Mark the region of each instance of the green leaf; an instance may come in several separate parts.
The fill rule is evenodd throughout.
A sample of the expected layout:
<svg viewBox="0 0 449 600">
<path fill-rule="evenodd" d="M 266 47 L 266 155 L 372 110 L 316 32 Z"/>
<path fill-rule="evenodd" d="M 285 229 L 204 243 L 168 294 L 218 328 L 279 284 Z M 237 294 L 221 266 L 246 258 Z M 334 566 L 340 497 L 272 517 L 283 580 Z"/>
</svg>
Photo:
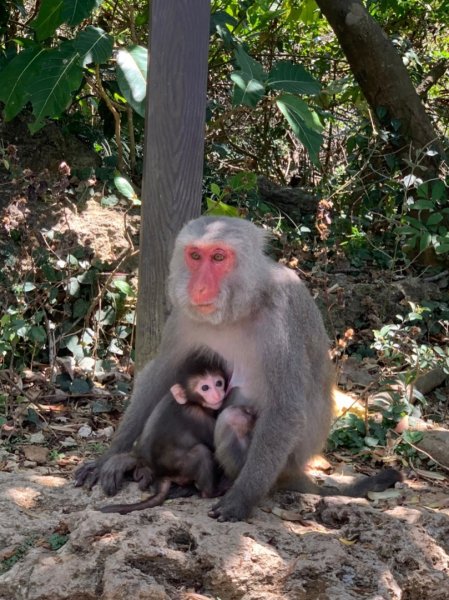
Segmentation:
<svg viewBox="0 0 449 600">
<path fill-rule="evenodd" d="M 71 384 L 70 387 L 70 392 L 74 394 L 82 394 L 89 393 L 91 389 L 91 386 L 88 381 L 79 378 L 75 378 Z"/>
<path fill-rule="evenodd" d="M 257 177 L 256 173 L 249 172 L 243 171 L 229 178 L 227 182 L 234 192 L 238 192 L 247 191 L 245 192 L 253 191 L 257 189 Z"/>
<path fill-rule="evenodd" d="M 74 49 L 70 41 L 59 48 L 45 51 L 35 65 L 32 79 L 29 83 L 30 89 L 30 98 L 33 105 L 33 112 L 36 121 L 28 126 L 32 134 L 43 126 L 45 117 L 57 117 L 66 109 L 72 99 L 72 92 L 80 86 L 82 77 L 82 70 L 79 64 L 79 55 Z"/>
<path fill-rule="evenodd" d="M 83 347 L 79 344 L 77 340 L 77 336 L 72 336 L 66 344 L 67 349 L 72 353 L 76 360 L 81 360 L 84 356 L 84 352 Z"/>
<path fill-rule="evenodd" d="M 434 213 L 430 215 L 427 221 L 426 226 L 432 226 L 436 225 L 442 221 L 443 220 L 443 216 L 439 213 Z"/>
<path fill-rule="evenodd" d="M 242 104 L 254 107 L 265 94 L 265 85 L 266 75 L 261 64 L 252 58 L 239 46 L 235 52 L 236 63 L 241 68 L 231 74 L 231 79 L 235 82 L 233 101 L 234 105 Z"/>
<path fill-rule="evenodd" d="M 0 70 L 0 77 L 1 81 L 0 90 L 0 100 L 5 104 L 4 115 L 6 121 L 13 119 L 25 105 L 28 101 L 30 96 L 30 80 L 35 72 L 35 65 L 46 51 L 45 49 L 38 47 L 32 47 L 19 53 L 15 58 L 10 61 L 4 69 Z"/>
<path fill-rule="evenodd" d="M 89 303 L 85 300 L 81 298 L 80 298 L 75 301 L 75 302 L 73 306 L 72 312 L 75 319 L 86 315 L 89 309 Z"/>
<path fill-rule="evenodd" d="M 47 337 L 47 334 L 45 330 L 42 326 L 32 326 L 29 332 L 29 336 L 31 340 L 38 343 L 42 343 L 46 341 Z"/>
<path fill-rule="evenodd" d="M 215 201 L 209 198 L 206 199 L 207 205 L 207 210 L 205 214 L 209 215 L 222 216 L 239 217 L 240 215 L 238 209 L 223 202 L 219 201 Z"/>
<path fill-rule="evenodd" d="M 418 200 L 412 204 L 409 208 L 411 210 L 434 209 L 434 201 L 426 199 L 420 199 L 422 200 Z"/>
<path fill-rule="evenodd" d="M 95 318 L 101 326 L 106 326 L 111 325 L 114 323 L 116 316 L 114 309 L 110 306 L 103 309 L 95 311 Z"/>
<path fill-rule="evenodd" d="M 298 94 L 315 95 L 319 93 L 321 89 L 320 83 L 308 73 L 302 65 L 295 64 L 290 61 L 280 61 L 275 64 L 274 68 L 270 71 L 267 82 L 268 87 L 277 90 Z"/>
<path fill-rule="evenodd" d="M 431 235 L 428 231 L 424 231 L 421 233 L 419 247 L 420 252 L 422 252 L 431 245 Z"/>
<path fill-rule="evenodd" d="M 221 192 L 221 190 L 219 186 L 215 183 L 211 183 L 210 190 L 211 188 L 211 193 L 217 196 L 220 196 Z"/>
<path fill-rule="evenodd" d="M 129 180 L 121 175 L 117 172 L 114 177 L 114 183 L 117 189 L 122 195 L 131 200 L 135 203 L 138 199 L 133 187 Z"/>
<path fill-rule="evenodd" d="M 62 21 L 73 27 L 77 25 L 91 14 L 94 9 L 101 5 L 102 0 L 63 0 L 63 5 L 61 11 L 61 17 Z"/>
<path fill-rule="evenodd" d="M 113 38 L 100 28 L 88 26 L 85 30 L 81 31 L 77 37 L 73 42 L 74 46 L 82 57 L 82 67 L 92 63 L 99 64 L 106 62 L 111 57 L 113 48 Z"/>
<path fill-rule="evenodd" d="M 42 0 L 39 11 L 36 18 L 29 24 L 35 31 L 37 40 L 40 41 L 45 40 L 53 34 L 58 26 L 62 24 L 63 20 L 61 16 L 63 0 Z"/>
<path fill-rule="evenodd" d="M 316 113 L 309 108 L 307 104 L 298 98 L 289 94 L 284 94 L 277 98 L 276 103 L 278 107 L 292 128 L 292 130 L 307 150 L 312 161 L 315 165 L 319 165 L 319 150 L 323 139 L 322 132 L 323 128 Z"/>
<path fill-rule="evenodd" d="M 68 540 L 70 535 L 66 534 L 52 533 L 47 539 L 47 541 L 50 546 L 51 550 L 56 551 L 60 549 Z"/>
<path fill-rule="evenodd" d="M 65 286 L 66 291 L 70 296 L 74 297 L 79 295 L 80 289 L 80 284 L 78 281 L 76 277 L 71 277 Z"/>
<path fill-rule="evenodd" d="M 116 288 L 125 295 L 128 296 L 135 296 L 135 293 L 133 289 L 128 282 L 119 279 L 115 279 L 113 282 L 114 287 Z"/>
<path fill-rule="evenodd" d="M 232 102 L 234 106 L 239 105 L 244 105 L 252 107 L 255 107 L 265 93 L 265 88 L 262 83 L 252 78 L 249 74 L 239 71 L 231 74 L 231 79 L 235 84 Z"/>
<path fill-rule="evenodd" d="M 307 25 L 309 25 L 316 21 L 319 18 L 320 14 L 315 0 L 302 0 L 301 7 L 299 19 L 300 20 Z"/>
<path fill-rule="evenodd" d="M 137 45 L 118 51 L 116 61 L 117 82 L 124 97 L 134 110 L 141 116 L 145 117 L 145 103 L 147 79 L 147 70 L 148 52 L 146 48 Z"/>
<path fill-rule="evenodd" d="M 443 181 L 439 180 L 435 181 L 432 185 L 432 200 L 436 201 L 440 200 L 444 198 L 446 193 L 446 187 Z"/>
<path fill-rule="evenodd" d="M 241 71 L 249 74 L 253 78 L 263 82 L 266 78 L 266 74 L 261 64 L 257 61 L 248 55 L 240 45 L 235 52 L 235 59 Z"/>
</svg>

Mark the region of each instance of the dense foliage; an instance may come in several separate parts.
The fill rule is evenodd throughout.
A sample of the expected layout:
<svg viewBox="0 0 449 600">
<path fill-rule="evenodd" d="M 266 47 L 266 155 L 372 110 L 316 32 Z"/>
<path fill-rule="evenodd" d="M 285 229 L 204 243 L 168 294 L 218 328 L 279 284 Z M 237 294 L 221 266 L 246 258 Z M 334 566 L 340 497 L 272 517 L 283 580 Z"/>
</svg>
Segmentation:
<svg viewBox="0 0 449 600">
<path fill-rule="evenodd" d="M 449 178 L 441 150 L 447 150 L 448 109 L 449 17 L 446 1 L 384 0 L 365 2 L 370 15 L 380 24 L 401 57 L 436 132 L 437 150 L 432 146 L 419 147 L 402 131 L 400 120 L 384 107 L 369 105 L 330 26 L 315 0 L 213 0 L 210 35 L 208 104 L 204 188 L 205 208 L 214 213 L 250 216 L 274 229 L 284 248 L 324 254 L 329 261 L 342 254 L 351 266 L 385 269 L 390 274 L 443 268 L 449 260 Z M 117 202 L 117 191 L 135 206 L 139 202 L 133 188 L 140 185 L 146 85 L 148 0 L 45 0 L 37 1 L 5 0 L 0 8 L 0 100 L 5 121 L 24 118 L 33 134 L 55 119 L 67 135 L 76 135 L 88 142 L 101 159 L 101 163 L 77 174 L 82 178 L 94 177 L 106 186 L 105 204 Z M 121 355 L 132 339 L 133 310 L 130 305 L 135 292 L 123 278 L 108 275 L 112 266 L 87 262 L 84 255 L 58 256 L 57 240 L 47 238 L 48 244 L 32 257 L 34 276 L 14 281 L 14 268 L 2 276 L 12 291 L 2 305 L 0 351 L 4 367 L 23 366 L 37 359 L 47 363 L 55 353 L 69 354 L 95 372 L 104 369 L 107 357 Z M 372 348 L 389 372 L 405 371 L 409 384 L 423 371 L 436 366 L 449 370 L 448 352 L 439 348 L 447 337 L 447 302 L 413 308 L 413 317 L 378 328 Z M 286 189 L 298 189 L 296 205 L 285 205 L 259 191 L 260 175 Z M 354 424 L 362 437 L 351 438 L 356 449 L 371 439 L 385 444 L 385 430 L 374 424 L 369 435 L 362 419 Z M 384 417 L 390 425 L 414 410 L 397 397 Z M 0 146 L 1 167 L 15 177 L 13 150 Z M 59 320 L 50 326 L 43 305 L 57 306 L 64 299 Z M 83 381 L 61 381 L 70 391 L 83 392 Z M 335 446 L 348 442 L 344 428 L 332 438 Z M 50 327 L 56 327 L 56 349 L 47 343 Z M 312 200 L 314 210 L 304 210 L 300 198 Z M 391 74 L 385 71 L 385 87 Z"/>
</svg>

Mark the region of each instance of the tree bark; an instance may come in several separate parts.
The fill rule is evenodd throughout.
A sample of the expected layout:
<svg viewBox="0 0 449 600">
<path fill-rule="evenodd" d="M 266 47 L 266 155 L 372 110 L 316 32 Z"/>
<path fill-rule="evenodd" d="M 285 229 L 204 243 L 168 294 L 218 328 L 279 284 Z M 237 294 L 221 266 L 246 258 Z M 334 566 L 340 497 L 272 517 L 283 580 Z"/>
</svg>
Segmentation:
<svg viewBox="0 0 449 600">
<path fill-rule="evenodd" d="M 425 76 L 417 88 L 417 92 L 420 97 L 425 98 L 429 90 L 444 76 L 446 72 L 449 67 L 449 59 L 441 59 L 433 66 Z"/>
<path fill-rule="evenodd" d="M 432 148 L 438 151 L 441 159 L 444 153 L 436 133 L 403 63 L 393 44 L 379 25 L 370 15 L 360 0 L 315 0 L 322 11 L 336 35 L 357 81 L 366 99 L 373 111 L 380 107 L 385 107 L 390 118 L 400 119 L 401 131 L 405 141 L 411 143 L 415 149 Z"/>
<path fill-rule="evenodd" d="M 166 299 L 166 283 L 169 261 L 176 235 L 184 223 L 200 214 L 203 170 L 210 11 L 210 0 L 152 0 L 151 5 L 149 56 L 150 63 L 147 90 L 144 171 L 142 197 L 139 273 L 139 287 L 137 307 L 136 364 L 138 370 L 156 354 L 169 308 Z"/>
</svg>

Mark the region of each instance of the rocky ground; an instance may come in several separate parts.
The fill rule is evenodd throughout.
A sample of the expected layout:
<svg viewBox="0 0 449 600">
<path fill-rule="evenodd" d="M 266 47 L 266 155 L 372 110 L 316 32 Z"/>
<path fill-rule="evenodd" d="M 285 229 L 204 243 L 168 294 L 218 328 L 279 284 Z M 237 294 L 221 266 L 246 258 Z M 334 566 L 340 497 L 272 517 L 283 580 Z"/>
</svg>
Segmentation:
<svg viewBox="0 0 449 600">
<path fill-rule="evenodd" d="M 10 568 L 0 576 L 0 599 L 8 600 L 120 600 L 124 598 L 156 600 L 302 600 L 446 600 L 449 588 L 449 502 L 444 490 L 411 483 L 396 490 L 396 497 L 375 502 L 341 497 L 324 498 L 287 493 L 266 501 L 248 523 L 218 523 L 207 516 L 208 508 L 213 501 L 189 498 L 168 501 L 164 506 L 124 516 L 100 513 L 95 509 L 107 502 L 99 489 L 89 493 L 74 487 L 70 478 L 48 474 L 49 468 L 38 468 L 0 474 L 0 542 L 3 565 Z M 123 501 L 134 501 L 142 495 L 131 483 L 118 497 Z"/>
</svg>

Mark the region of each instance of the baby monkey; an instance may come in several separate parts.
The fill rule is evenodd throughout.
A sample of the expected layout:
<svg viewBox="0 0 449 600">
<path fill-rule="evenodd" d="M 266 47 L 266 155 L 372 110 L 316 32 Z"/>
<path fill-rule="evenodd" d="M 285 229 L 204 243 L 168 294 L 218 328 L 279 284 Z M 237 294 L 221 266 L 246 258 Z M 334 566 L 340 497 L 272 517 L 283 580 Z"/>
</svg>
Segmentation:
<svg viewBox="0 0 449 600">
<path fill-rule="evenodd" d="M 154 481 L 157 493 L 138 503 L 105 505 L 101 512 L 126 514 L 133 511 L 154 507 L 162 504 L 167 497 L 172 483 L 184 486 L 194 483 L 204 498 L 216 496 L 216 482 L 218 471 L 214 458 L 214 434 L 217 412 L 222 406 L 225 397 L 228 381 L 224 363 L 218 355 L 202 352 L 197 352 L 188 358 L 181 367 L 176 378 L 177 383 L 170 388 L 170 392 L 163 397 L 146 422 L 142 433 L 132 452 L 120 454 L 123 471 L 134 470 L 134 479 L 139 482 L 139 486 L 142 490 Z"/>
</svg>

